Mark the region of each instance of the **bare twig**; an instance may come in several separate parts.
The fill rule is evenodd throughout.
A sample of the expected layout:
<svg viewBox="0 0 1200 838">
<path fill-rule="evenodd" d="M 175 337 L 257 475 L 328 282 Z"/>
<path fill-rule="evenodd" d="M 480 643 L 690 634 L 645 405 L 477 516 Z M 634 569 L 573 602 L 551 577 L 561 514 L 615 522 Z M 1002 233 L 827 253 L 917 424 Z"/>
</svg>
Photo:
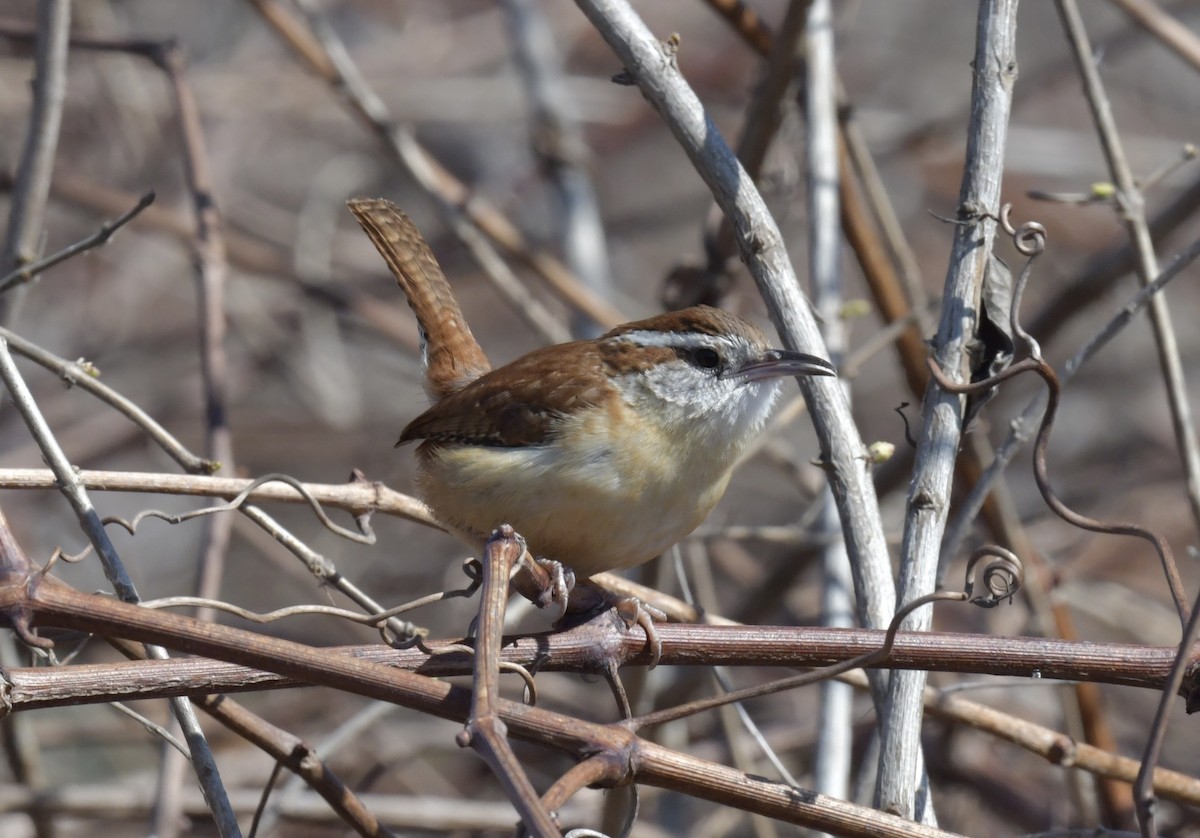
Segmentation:
<svg viewBox="0 0 1200 838">
<path fill-rule="evenodd" d="M 70 0 L 39 0 L 36 35 L 35 72 L 30 120 L 20 163 L 17 171 L 5 240 L 0 256 L 0 272 L 6 275 L 35 260 L 39 249 L 55 154 L 58 145 L 63 105 L 66 95 L 66 74 L 71 4 Z M 11 300 L 0 300 L 0 323 L 7 320 L 14 304 Z"/>
<path fill-rule="evenodd" d="M 898 631 L 887 660 L 877 660 L 876 666 L 978 675 L 1072 681 L 1086 678 L 1096 682 L 1159 692 L 1169 679 L 1178 647 L 1057 640 L 1037 637 L 941 632 L 913 633 Z M 13 669 L 8 695 L 15 709 L 20 711 L 108 701 L 291 688 L 304 682 L 254 665 L 190 658 L 138 663 L 79 664 L 50 670 L 40 667 Z M 879 652 L 886 640 L 886 631 L 805 626 L 743 626 L 727 620 L 712 625 L 667 623 L 656 626 L 663 643 L 661 666 L 692 666 L 701 662 L 726 667 L 822 667 Z M 618 666 L 643 666 L 650 659 L 643 636 L 611 620 L 597 620 L 566 631 L 505 637 L 501 660 L 541 671 L 595 672 L 598 651 Z M 321 654 L 342 655 L 437 677 L 469 674 L 474 662 L 470 649 L 458 639 L 425 641 L 424 647 L 396 648 L 378 644 L 324 648 Z"/>
<path fill-rule="evenodd" d="M 188 472 L 195 474 L 210 474 L 217 470 L 218 464 L 195 455 L 189 451 L 159 423 L 135 403 L 98 380 L 98 369 L 83 360 L 69 361 L 52 353 L 6 329 L 0 328 L 0 335 L 9 345 L 12 351 L 58 374 L 68 387 L 77 387 L 92 394 L 123 414 L 140 427 L 173 459 Z"/>
<path fill-rule="evenodd" d="M 219 464 L 219 470 L 231 475 L 234 468 L 232 434 L 228 421 L 228 364 L 224 346 L 226 326 L 224 298 L 228 267 L 219 211 L 213 189 L 198 105 L 187 78 L 184 53 L 179 43 L 165 42 L 149 56 L 166 74 L 174 95 L 187 185 L 192 198 L 196 229 L 191 244 L 197 287 L 201 378 L 203 383 L 206 458 Z M 195 588 L 198 596 L 210 600 L 219 594 L 232 528 L 232 516 L 212 516 L 205 527 Z M 159 780 L 163 803 L 155 812 L 155 832 L 160 835 L 176 835 L 181 818 L 179 799 L 184 778 L 177 752 L 166 750 Z M 196 614 L 200 620 L 211 620 L 215 615 L 203 608 Z"/>
<path fill-rule="evenodd" d="M 1057 0 L 1057 6 L 1083 85 L 1109 169 L 1117 189 L 1116 198 L 1119 211 L 1137 255 L 1136 272 L 1142 286 L 1149 285 L 1160 272 L 1145 214 L 1143 195 L 1136 182 L 1125 154 L 1100 74 L 1096 66 L 1083 22 L 1074 0 Z M 1156 295 L 1150 300 L 1149 315 L 1154 334 L 1159 363 L 1166 388 L 1176 443 L 1183 463 L 1188 497 L 1194 525 L 1200 530 L 1200 447 L 1195 432 L 1174 328 L 1164 299 Z"/>
<path fill-rule="evenodd" d="M 106 244 L 119 229 L 139 214 L 155 200 L 155 193 L 151 190 L 141 197 L 135 206 L 112 221 L 104 223 L 96 233 L 49 256 L 14 270 L 0 280 L 0 293 L 32 281 L 39 274 L 76 255 Z"/>
<path fill-rule="evenodd" d="M 995 222 L 984 216 L 997 216 L 1011 93 L 1016 77 L 1016 0 L 986 0 L 980 3 L 977 22 L 971 120 L 968 130 L 966 161 L 959 201 L 960 224 L 956 226 L 943 297 L 942 316 L 934 346 L 939 365 L 959 381 L 967 364 L 968 342 L 974 338 L 978 324 L 980 290 L 995 236 Z M 962 402 L 958 395 L 932 386 L 926 393 L 923 428 L 908 497 L 901 555 L 899 604 L 905 604 L 933 590 L 961 430 Z M 885 713 L 876 800 L 880 808 L 911 818 L 919 814 L 918 799 L 921 710 L 920 699 L 926 676 L 916 672 L 893 675 L 889 683 L 889 701 Z M 905 625 L 910 630 L 926 630 L 931 622 L 930 608 L 913 613 Z"/>
<path fill-rule="evenodd" d="M 1143 754 L 1142 761 L 1134 787 L 1134 797 L 1143 838 L 1154 838 L 1158 835 L 1156 824 L 1157 801 L 1154 793 L 1156 770 L 1165 738 L 1170 710 L 1176 699 L 1185 674 L 1194 664 L 1194 647 L 1200 632 L 1200 599 L 1198 599 L 1183 632 L 1171 673 L 1161 695 Z"/>
<path fill-rule="evenodd" d="M 1116 6 L 1126 13 L 1133 20 L 1158 39 L 1194 69 L 1200 71 L 1200 40 L 1192 30 L 1176 19 L 1153 0 L 1109 0 Z"/>
<path fill-rule="evenodd" d="M 478 640 L 474 652 L 474 666 L 470 715 L 457 741 L 461 747 L 471 747 L 481 755 L 505 788 L 510 799 L 520 814 L 526 828 L 538 836 L 562 835 L 507 741 L 507 729 L 498 711 L 499 674 L 504 615 L 511 575 L 525 551 L 523 540 L 516 536 L 511 526 L 505 525 L 493 533 L 485 548 L 483 563 L 483 586 L 478 617 Z"/>
<path fill-rule="evenodd" d="M 88 490 L 153 493 L 226 498 L 231 500 L 249 491 L 245 499 L 252 502 L 314 503 L 345 510 L 357 515 L 373 512 L 399 517 L 436 528 L 441 528 L 422 501 L 393 490 L 378 482 L 368 481 L 357 475 L 345 484 L 283 483 L 263 483 L 260 479 L 232 478 L 156 473 L 78 470 L 76 474 L 81 484 Z M 44 469 L 0 469 L 0 488 L 47 489 L 57 488 L 54 472 Z"/>
<path fill-rule="evenodd" d="M 289 475 L 274 473 L 261 476 L 253 480 L 235 497 L 227 504 L 217 504 L 184 513 L 169 513 L 158 510 L 141 510 L 131 521 L 112 515 L 104 520 L 104 524 L 117 523 L 124 527 L 131 535 L 135 534 L 141 521 L 150 516 L 174 524 L 222 512 L 237 510 L 259 486 L 278 481 L 290 486 L 304 498 L 321 524 L 333 534 L 359 544 L 372 545 L 376 542 L 376 536 L 371 528 L 367 514 L 356 516 L 356 530 L 350 530 L 337 524 L 330 519 L 314 496 L 310 494 L 302 483 Z"/>
<path fill-rule="evenodd" d="M 0 375 L 13 401 L 35 438 L 55 478 L 57 486 L 67 499 L 79 520 L 82 529 L 95 549 L 110 583 L 122 601 L 137 602 L 140 598 L 133 583 L 107 535 L 98 515 L 74 469 L 59 445 L 9 353 L 7 341 L 0 339 Z"/>
<path fill-rule="evenodd" d="M 307 569 L 321 582 L 335 589 L 370 614 L 382 614 L 386 609 L 353 582 L 342 575 L 333 561 L 326 556 L 314 550 L 259 507 L 244 503 L 239 509 L 243 514 L 265 531 L 277 542 L 302 561 Z M 387 628 L 397 639 L 406 640 L 422 633 L 416 625 L 390 618 L 387 623 Z"/>
<path fill-rule="evenodd" d="M 842 311 L 844 296 L 842 288 L 837 107 L 833 13 L 829 0 L 793 0 L 793 4 L 808 7 L 804 37 L 805 71 L 807 210 L 810 244 L 808 258 L 815 306 L 821 317 L 822 335 L 834 365 L 839 367 L 846 353 L 846 336 Z M 853 737 L 852 688 L 833 679 L 821 683 L 818 728 L 813 784 L 820 793 L 840 798 L 849 798 Z M 821 602 L 822 624 L 832 626 L 851 626 L 854 620 L 853 577 L 839 525 L 838 510 L 831 487 L 824 487 L 818 532 L 827 542 L 821 551 L 823 572 Z M 849 403 L 850 383 L 842 382 Z"/>
<path fill-rule="evenodd" d="M 589 289 L 559 261 L 544 251 L 531 247 L 517 228 L 499 211 L 479 196 L 475 195 L 427 152 L 407 129 L 397 123 L 381 100 L 365 82 L 342 43 L 327 26 L 317 33 L 299 21 L 277 0 L 249 0 L 256 10 L 317 74 L 330 83 L 360 120 L 367 126 L 397 163 L 406 169 L 447 215 L 463 214 L 503 251 L 527 266 L 547 282 L 564 301 L 606 326 L 616 325 L 628 319 Z"/>
<path fill-rule="evenodd" d="M 196 232 L 192 245 L 197 285 L 201 369 L 204 392 L 206 445 L 207 458 L 220 464 L 219 470 L 230 475 L 234 469 L 232 435 L 228 422 L 228 362 L 224 347 L 226 327 L 224 296 L 228 269 L 220 217 L 213 189 L 198 107 L 191 85 L 187 82 L 184 53 L 179 45 L 167 42 L 153 56 L 155 62 L 167 75 L 174 92 L 188 188 L 193 200 Z M 231 530 L 231 518 L 218 516 L 211 521 L 205 534 L 196 593 L 202 597 L 212 598 L 218 594 Z"/>
<path fill-rule="evenodd" d="M 531 0 L 505 0 L 504 7 L 513 43 L 516 62 L 527 89 L 531 108 L 531 147 L 545 176 L 553 187 L 557 212 L 554 213 L 567 265 L 576 276 L 602 299 L 612 298 L 611 279 L 604 232 L 597 200 L 586 164 L 589 152 L 579 121 L 578 110 L 564 84 L 562 62 L 551 26 L 543 9 Z M 578 311 L 572 323 L 572 334 L 580 338 L 595 337 L 602 331 L 600 324 Z"/>
<path fill-rule="evenodd" d="M 34 261 L 39 252 L 67 88 L 67 71 L 71 0 L 38 0 L 31 108 L 26 136 L 12 191 L 5 237 L 0 247 L 0 274 L 7 275 Z M 4 722 L 5 753 L 17 779 L 39 794 L 45 793 L 45 776 L 40 767 L 36 740 L 24 719 L 11 719 Z M 12 319 L 20 299 L 0 299 L 0 326 Z M 35 813 L 34 822 L 40 836 L 53 835 L 52 824 L 40 813 Z"/>
</svg>

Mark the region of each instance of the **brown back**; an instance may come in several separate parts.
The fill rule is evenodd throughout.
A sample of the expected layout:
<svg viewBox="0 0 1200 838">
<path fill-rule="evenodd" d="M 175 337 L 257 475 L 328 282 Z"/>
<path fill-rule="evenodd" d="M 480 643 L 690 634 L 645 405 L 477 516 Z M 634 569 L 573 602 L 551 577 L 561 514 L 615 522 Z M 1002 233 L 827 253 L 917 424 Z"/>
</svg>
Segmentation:
<svg viewBox="0 0 1200 838">
<path fill-rule="evenodd" d="M 348 207 L 382 256 L 398 282 L 415 314 L 422 334 L 427 393 L 436 402 L 461 389 L 491 369 L 489 361 L 471 332 L 446 278 L 423 237 L 409 218 L 393 203 L 385 199 L 356 198 L 347 202 Z"/>
</svg>

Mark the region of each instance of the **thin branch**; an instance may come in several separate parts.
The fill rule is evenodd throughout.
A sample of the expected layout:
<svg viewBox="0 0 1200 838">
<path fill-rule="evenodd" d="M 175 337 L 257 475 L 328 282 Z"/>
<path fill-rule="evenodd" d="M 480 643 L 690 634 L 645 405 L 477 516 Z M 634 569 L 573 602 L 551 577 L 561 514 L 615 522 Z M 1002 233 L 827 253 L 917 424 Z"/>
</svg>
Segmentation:
<svg viewBox="0 0 1200 838">
<path fill-rule="evenodd" d="M 29 125 L 14 185 L 5 241 L 0 256 L 0 273 L 7 274 L 35 260 L 39 249 L 66 93 L 66 76 L 71 0 L 38 0 L 34 83 Z M 11 311 L 12 301 L 0 300 L 0 322 L 7 320 Z"/>
<path fill-rule="evenodd" d="M 207 459 L 218 464 L 218 469 L 228 474 L 234 470 L 232 435 L 228 422 L 228 364 L 224 346 L 226 327 L 224 297 L 228 266 L 219 212 L 211 177 L 198 103 L 187 79 L 186 62 L 181 45 L 168 40 L 146 54 L 165 73 L 173 93 L 187 187 L 192 199 L 196 233 L 191 241 L 198 304 L 200 364 L 204 403 L 205 452 Z M 204 528 L 195 589 L 198 597 L 212 599 L 219 593 L 232 530 L 232 516 L 212 516 Z M 164 767 L 158 778 L 161 804 L 155 811 L 154 828 L 157 835 L 175 835 L 182 819 L 178 807 L 184 775 L 178 751 L 168 750 L 163 752 Z M 201 608 L 197 616 L 204 621 L 216 615 Z"/>
<path fill-rule="evenodd" d="M 188 189 L 192 197 L 196 229 L 192 245 L 198 301 L 200 366 L 203 385 L 206 458 L 217 463 L 221 472 L 232 475 L 234 468 L 232 434 L 228 417 L 228 361 L 224 346 L 226 329 L 225 292 L 228 269 L 221 219 L 214 192 L 199 110 L 192 87 L 187 80 L 185 59 L 181 46 L 168 42 L 155 55 L 155 62 L 167 75 L 174 93 Z M 216 516 L 206 528 L 202 546 L 196 592 L 199 597 L 214 598 L 219 593 L 231 532 L 232 516 Z M 200 611 L 199 619 L 211 617 Z"/>
<path fill-rule="evenodd" d="M 95 396 L 127 417 L 138 426 L 173 459 L 188 472 L 195 474 L 210 474 L 217 470 L 218 464 L 195 455 L 189 451 L 159 423 L 140 407 L 124 396 L 98 380 L 99 371 L 91 364 L 83 360 L 69 361 L 52 353 L 6 329 L 0 328 L 0 337 L 6 341 L 12 351 L 55 373 L 70 387 L 77 387 Z"/>
<path fill-rule="evenodd" d="M 1153 0 L 1109 0 L 1116 6 L 1126 13 L 1130 18 L 1159 40 L 1195 70 L 1200 71 L 1200 40 L 1194 31 L 1176 19 Z"/>
<path fill-rule="evenodd" d="M 463 214 L 503 251 L 535 272 L 567 303 L 608 328 L 628 320 L 610 304 L 597 296 L 552 255 L 531 246 L 505 215 L 480 196 L 474 194 L 422 147 L 411 132 L 396 121 L 377 94 L 368 86 L 340 40 L 327 26 L 317 33 L 297 19 L 277 0 L 248 0 L 251 4 L 312 70 L 327 81 L 357 117 L 377 138 L 396 163 L 403 167 L 431 197 L 448 219 L 455 214 Z"/>
<path fill-rule="evenodd" d="M 25 142 L 13 187 L 6 235 L 0 255 L 0 273 L 7 274 L 4 284 L 25 265 L 35 261 L 39 249 L 66 93 L 71 0 L 40 0 L 38 6 L 31 109 Z M 45 793 L 45 777 L 40 767 L 36 742 L 26 720 L 13 718 L 4 721 L 6 752 L 17 778 L 39 795 Z M 34 824 L 40 836 L 53 835 L 52 826 L 41 812 L 34 812 Z M 18 301 L 2 300 L 0 304 L 0 323 L 11 319 Z"/>
<path fill-rule="evenodd" d="M 1145 214 L 1144 197 L 1136 182 L 1124 151 L 1103 83 L 1096 65 L 1081 16 L 1074 0 L 1057 0 L 1056 4 L 1082 83 L 1109 169 L 1117 190 L 1118 208 L 1136 252 L 1136 273 L 1143 286 L 1150 284 L 1160 272 Z M 1167 393 L 1175 439 L 1183 463 L 1189 503 L 1195 527 L 1200 531 L 1200 446 L 1195 431 L 1174 327 L 1164 299 L 1156 296 L 1151 299 L 1148 313 L 1153 330 L 1158 359 Z"/>
<path fill-rule="evenodd" d="M 528 94 L 531 110 L 531 147 L 543 173 L 553 188 L 555 205 L 553 214 L 568 268 L 603 300 L 612 297 L 612 285 L 605 236 L 597 199 L 586 163 L 589 155 L 577 108 L 564 83 L 562 60 L 544 8 L 533 0 L 507 0 L 503 4 L 514 48 L 514 57 Z M 572 333 L 579 338 L 595 337 L 602 331 L 600 324 L 578 311 L 572 323 Z"/>
<path fill-rule="evenodd" d="M 978 7 L 971 117 L 968 129 L 966 159 L 959 204 L 961 223 L 957 225 L 945 283 L 941 319 L 933 350 L 940 366 L 958 380 L 965 375 L 969 344 L 978 328 L 980 290 L 993 245 L 996 223 L 992 220 L 1000 210 L 1000 188 L 1012 90 L 1016 77 L 1015 41 L 1017 0 L 983 0 Z M 962 397 L 932 385 L 926 391 L 923 427 L 907 501 L 901 556 L 899 605 L 907 604 L 933 590 L 961 433 Z M 882 808 L 912 818 L 919 814 L 921 695 L 925 682 L 924 672 L 896 674 L 889 681 L 889 701 L 884 713 L 876 803 Z M 931 609 L 920 609 L 905 624 L 908 630 L 927 630 L 932 619 Z"/>
<path fill-rule="evenodd" d="M 793 5 L 807 7 L 807 20 L 804 32 L 806 141 L 807 209 L 809 248 L 808 261 L 815 305 L 820 316 L 822 334 L 834 365 L 840 367 L 848 345 L 842 310 L 844 302 L 841 271 L 841 251 L 837 103 L 833 13 L 830 0 L 793 0 Z M 853 737 L 852 687 L 832 679 L 821 683 L 813 783 L 818 792 L 840 798 L 849 798 Z M 838 511 L 832 490 L 827 484 L 822 494 L 818 534 L 829 542 L 821 549 L 823 570 L 821 600 L 822 625 L 853 626 L 853 576 L 839 524 Z M 849 382 L 842 382 L 848 403 L 851 397 Z"/>
<path fill-rule="evenodd" d="M 40 260 L 17 269 L 0 279 L 0 293 L 4 292 L 32 281 L 37 275 L 76 255 L 106 244 L 119 229 L 139 214 L 155 200 L 155 192 L 151 190 L 142 196 L 134 207 L 112 221 L 102 224 L 98 231 L 92 235 Z"/>
<path fill-rule="evenodd" d="M 355 515 L 375 512 L 398 517 L 442 530 L 424 503 L 387 487 L 379 482 L 372 482 L 357 476 L 344 484 L 301 483 L 298 488 L 286 483 L 267 483 L 256 486 L 245 497 L 250 502 L 317 503 L 321 505 L 345 510 Z M 75 473 L 85 489 L 96 491 L 133 492 L 225 498 L 232 501 L 260 480 L 161 473 L 79 470 Z M 57 489 L 55 473 L 46 469 L 0 469 L 0 489 Z"/>
</svg>

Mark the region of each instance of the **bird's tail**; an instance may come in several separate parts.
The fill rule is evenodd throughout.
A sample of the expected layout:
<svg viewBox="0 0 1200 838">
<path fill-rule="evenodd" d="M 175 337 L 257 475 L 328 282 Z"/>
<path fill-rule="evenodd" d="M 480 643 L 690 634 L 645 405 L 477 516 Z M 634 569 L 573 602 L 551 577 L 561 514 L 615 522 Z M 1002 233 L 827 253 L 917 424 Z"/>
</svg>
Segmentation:
<svg viewBox="0 0 1200 838">
<path fill-rule="evenodd" d="M 410 219 L 393 203 L 385 199 L 354 198 L 346 204 L 382 256 L 404 292 L 417 320 L 421 332 L 426 391 L 435 402 L 456 391 L 491 369 L 491 365 L 469 328 L 447 280 L 424 238 Z"/>
</svg>

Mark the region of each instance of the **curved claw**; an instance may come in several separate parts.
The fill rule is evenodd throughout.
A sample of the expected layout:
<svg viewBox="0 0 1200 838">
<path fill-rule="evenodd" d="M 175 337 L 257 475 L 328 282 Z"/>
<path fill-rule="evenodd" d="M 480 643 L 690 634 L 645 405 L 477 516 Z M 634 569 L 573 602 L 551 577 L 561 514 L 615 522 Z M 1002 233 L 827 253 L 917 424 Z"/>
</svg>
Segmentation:
<svg viewBox="0 0 1200 838">
<path fill-rule="evenodd" d="M 649 669 L 654 669 L 662 658 L 662 644 L 661 639 L 654 625 L 655 621 L 666 622 L 668 618 L 664 612 L 634 597 L 625 597 L 614 602 L 614 607 L 628 629 L 638 624 L 643 630 L 647 637 L 646 647 L 650 655 Z"/>
<path fill-rule="evenodd" d="M 570 593 L 574 589 L 576 580 L 574 573 L 570 568 L 555 560 L 541 558 L 537 560 L 550 573 L 551 583 L 546 593 L 548 600 L 546 604 L 555 603 L 558 610 L 555 620 L 561 619 L 566 614 Z"/>
</svg>

